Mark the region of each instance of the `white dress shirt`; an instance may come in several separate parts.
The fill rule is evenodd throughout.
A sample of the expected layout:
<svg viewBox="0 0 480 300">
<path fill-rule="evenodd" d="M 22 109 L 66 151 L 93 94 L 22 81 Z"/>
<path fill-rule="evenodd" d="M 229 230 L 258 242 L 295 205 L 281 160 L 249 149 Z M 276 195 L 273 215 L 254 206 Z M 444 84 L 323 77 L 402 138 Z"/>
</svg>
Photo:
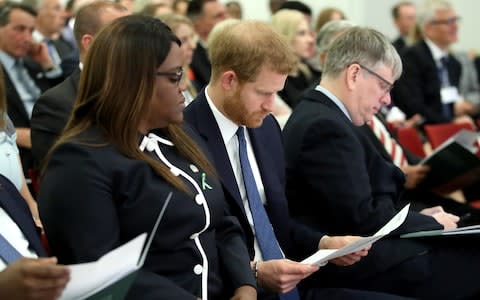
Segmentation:
<svg viewBox="0 0 480 300">
<path fill-rule="evenodd" d="M 243 177 L 239 159 L 239 145 L 236 132 L 240 127 L 229 119 L 218 110 L 208 94 L 208 85 L 205 89 L 205 95 L 209 106 L 212 111 L 221 133 L 235 177 L 241 196 L 248 221 L 254 233 L 255 233 L 253 219 L 249 205 L 247 194 L 245 189 Z M 245 135 L 247 148 L 247 153 L 260 197 L 263 204 L 265 205 L 266 201 L 265 191 L 258 166 L 253 150 L 248 132 L 247 130 Z M 259 261 L 263 260 L 258 242 L 255 235 L 254 243 L 255 253 L 255 261 Z"/>
</svg>

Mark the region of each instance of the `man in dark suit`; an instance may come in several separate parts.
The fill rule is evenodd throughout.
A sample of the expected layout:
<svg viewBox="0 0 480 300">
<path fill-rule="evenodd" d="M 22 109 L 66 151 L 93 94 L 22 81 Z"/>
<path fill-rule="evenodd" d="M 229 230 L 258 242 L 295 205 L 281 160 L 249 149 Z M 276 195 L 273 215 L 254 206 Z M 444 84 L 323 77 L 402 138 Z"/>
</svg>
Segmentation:
<svg viewBox="0 0 480 300">
<path fill-rule="evenodd" d="M 0 222 L 3 226 L 0 226 L 0 268 L 0 294 L 3 299 L 41 299 L 50 300 L 57 299 L 65 287 L 69 279 L 69 270 L 63 266 L 56 265 L 56 258 L 45 258 L 46 254 L 39 237 L 39 232 L 34 223 L 30 210 L 14 185 L 4 176 L 0 175 Z M 13 246 L 15 255 L 7 255 L 5 250 Z M 26 256 L 20 259 L 15 256 Z M 43 258 L 34 258 L 38 255 Z"/>
<path fill-rule="evenodd" d="M 320 248 L 338 248 L 355 239 L 351 236 L 330 237 L 299 224 L 290 219 L 284 191 L 285 170 L 280 129 L 274 118 L 269 114 L 273 108 L 275 93 L 283 88 L 287 76 L 295 64 L 296 58 L 284 40 L 267 25 L 257 22 L 222 24 L 212 32 L 210 47 L 210 56 L 212 60 L 212 78 L 208 86 L 185 110 L 185 118 L 202 136 L 213 155 L 217 169 L 228 198 L 244 230 L 252 261 L 252 267 L 260 287 L 259 299 L 276 299 L 274 292 L 280 293 L 279 298 L 284 299 L 286 291 L 291 296 L 298 282 L 319 268 L 302 264 L 280 257 L 270 259 L 261 241 L 265 228 L 259 228 L 262 221 L 266 222 L 264 227 L 273 227 L 274 234 L 270 242 L 279 245 L 286 257 L 299 259 L 307 257 Z M 394 299 L 398 297 L 377 293 L 339 289 L 301 289 L 300 293 L 303 299 L 318 299 L 324 297 L 331 299 Z M 366 254 L 366 249 L 357 253 L 331 261 L 342 266 L 353 264 Z M 255 191 L 261 200 L 263 206 L 255 206 L 252 193 L 249 188 L 249 177 L 245 174 L 251 166 L 254 179 Z M 242 140 L 244 136 L 246 151 L 250 167 L 245 167 L 242 157 Z M 266 211 L 266 220 L 258 219 L 257 213 L 262 210 Z"/>
<path fill-rule="evenodd" d="M 430 1 L 420 10 L 419 21 L 424 38 L 410 48 L 405 50 L 402 55 L 404 71 L 393 91 L 393 98 L 396 105 L 410 117 L 416 114 L 421 115 L 426 123 L 461 122 L 473 122 L 469 115 L 474 112 L 474 106 L 463 99 L 458 90 L 461 72 L 461 64 L 448 52 L 449 48 L 457 39 L 458 17 L 452 6 L 447 1 Z"/>
<path fill-rule="evenodd" d="M 76 97 L 78 84 L 81 72 L 79 66 L 65 81 L 42 94 L 36 103 L 33 110 L 31 123 L 32 131 L 32 152 L 37 163 L 41 163 L 50 148 L 63 130 L 67 122 L 73 107 Z M 83 62 L 86 56 L 89 47 L 98 31 L 103 27 L 115 19 L 128 14 L 126 8 L 117 3 L 109 1 L 97 1 L 81 8 L 77 14 L 74 28 L 74 32 L 77 42 L 80 47 L 80 61 Z"/>
<path fill-rule="evenodd" d="M 32 39 L 32 32 L 34 28 L 36 12 L 28 6 L 17 3 L 7 3 L 2 6 L 0 16 L 0 62 L 3 68 L 6 88 L 8 113 L 16 128 L 17 134 L 17 143 L 20 149 L 20 154 L 25 173 L 29 168 L 33 167 L 33 160 L 30 150 L 31 146 L 30 135 L 30 119 L 33 106 L 41 92 L 62 81 L 61 70 L 52 63 L 45 44 L 33 44 Z"/>
<path fill-rule="evenodd" d="M 207 51 L 207 43 L 208 37 L 213 27 L 219 22 L 227 18 L 228 14 L 224 5 L 224 4 L 217 0 L 194 0 L 189 2 L 187 13 L 187 15 L 192 21 L 196 32 L 199 38 L 198 42 L 193 54 L 191 66 L 194 78 L 192 82 L 198 90 L 200 90 L 207 85 L 210 79 L 211 67 Z"/>
<path fill-rule="evenodd" d="M 368 138 L 357 127 L 365 124 L 382 106 L 390 103 L 389 91 L 401 73 L 401 62 L 397 52 L 384 35 L 372 29 L 353 27 L 336 38 L 327 53 L 320 85 L 308 94 L 294 111 L 284 129 L 287 164 L 287 193 L 290 211 L 294 218 L 315 229 L 324 228 L 334 234 L 346 234 L 371 235 L 396 214 L 398 201 L 405 179 L 403 172 L 378 154 Z M 368 256 L 350 268 L 339 269 L 334 266 L 326 266 L 326 273 L 317 272 L 318 279 L 333 284 L 385 291 L 422 299 L 450 299 L 470 297 L 478 292 L 478 284 L 469 275 L 480 267 L 478 251 L 457 241 L 446 244 L 436 241 L 431 243 L 398 238 L 398 234 L 414 231 L 447 228 L 455 228 L 458 217 L 433 209 L 418 213 L 410 211 L 404 223 L 393 233 L 391 238 L 375 243 Z"/>
<path fill-rule="evenodd" d="M 408 46 L 408 37 L 411 33 L 416 23 L 416 9 L 414 4 L 408 1 L 403 1 L 396 4 L 392 9 L 392 15 L 394 23 L 400 35 L 392 42 L 397 51 L 400 53 Z"/>
<path fill-rule="evenodd" d="M 69 56 L 74 49 L 72 45 L 63 39 L 60 33 L 64 28 L 66 16 L 63 3 L 59 0 L 24 0 L 23 2 L 34 8 L 37 12 L 35 31 L 33 33 L 33 37 L 35 41 L 46 44 L 51 58 L 55 64 L 60 65 L 63 58 Z"/>
</svg>

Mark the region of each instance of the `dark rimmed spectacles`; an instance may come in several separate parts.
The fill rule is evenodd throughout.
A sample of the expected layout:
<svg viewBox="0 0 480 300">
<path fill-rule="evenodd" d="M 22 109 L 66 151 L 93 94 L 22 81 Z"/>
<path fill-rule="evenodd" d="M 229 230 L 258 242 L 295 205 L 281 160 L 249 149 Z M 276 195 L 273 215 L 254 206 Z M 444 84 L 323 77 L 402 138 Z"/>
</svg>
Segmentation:
<svg viewBox="0 0 480 300">
<path fill-rule="evenodd" d="M 156 76 L 167 76 L 170 80 L 173 83 L 178 86 L 181 81 L 183 77 L 184 72 L 183 69 L 180 69 L 175 72 L 156 72 Z"/>
<path fill-rule="evenodd" d="M 462 19 L 458 16 L 455 16 L 450 18 L 441 20 L 432 20 L 430 23 L 430 24 L 435 25 L 452 25 L 460 21 Z"/>
<path fill-rule="evenodd" d="M 394 85 L 394 84 L 383 77 L 376 72 L 365 66 L 363 64 L 357 63 L 360 67 L 372 75 L 376 77 L 381 80 L 384 84 L 384 86 L 382 86 L 382 90 L 383 89 L 385 93 L 388 93 L 393 89 Z"/>
</svg>

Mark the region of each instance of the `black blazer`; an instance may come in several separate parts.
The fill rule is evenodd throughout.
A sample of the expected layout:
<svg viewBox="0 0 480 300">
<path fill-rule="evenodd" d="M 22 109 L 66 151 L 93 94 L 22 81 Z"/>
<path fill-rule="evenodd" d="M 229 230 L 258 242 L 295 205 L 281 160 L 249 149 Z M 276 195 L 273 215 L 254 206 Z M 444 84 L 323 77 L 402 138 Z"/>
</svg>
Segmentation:
<svg viewBox="0 0 480 300">
<path fill-rule="evenodd" d="M 7 108 L 8 114 L 15 127 L 23 127 L 30 128 L 31 126 L 30 119 L 22 101 L 12 81 L 2 64 L 4 76 L 7 101 Z M 34 81 L 38 88 L 43 92 L 59 83 L 63 80 L 63 76 L 54 79 L 50 79 L 46 77 L 40 65 L 25 57 L 24 61 L 24 65 L 30 76 Z M 28 174 L 27 170 L 34 166 L 34 160 L 30 149 L 19 147 L 20 155 L 24 172 L 24 174 Z"/>
<path fill-rule="evenodd" d="M 398 53 L 402 53 L 402 52 L 407 46 L 405 41 L 402 36 L 400 36 L 392 42 L 393 46 L 394 46 Z"/>
<path fill-rule="evenodd" d="M 298 220 L 315 229 L 323 229 L 333 235 L 371 235 L 388 222 L 398 211 L 396 206 L 404 181 L 404 175 L 400 170 L 380 156 L 370 142 L 329 98 L 317 90 L 313 90 L 303 99 L 294 111 L 284 129 L 284 136 L 287 166 L 287 194 L 291 215 Z M 367 257 L 351 267 L 341 268 L 331 265 L 312 278 L 320 277 L 318 282 L 328 284 L 340 284 L 344 287 L 370 276 L 377 276 L 410 258 L 426 252 L 428 247 L 415 241 L 397 239 L 381 241 L 375 244 Z M 443 228 L 434 219 L 411 211 L 404 223 L 393 235 L 404 232 Z M 424 280 L 425 266 L 421 264 L 410 269 L 412 280 Z"/>
<path fill-rule="evenodd" d="M 35 104 L 32 112 L 31 125 L 32 152 L 34 158 L 37 163 L 41 163 L 44 158 L 53 144 L 57 139 L 63 130 L 71 114 L 77 94 L 78 84 L 81 72 L 78 66 L 76 70 L 72 75 L 68 77 L 61 83 L 42 94 Z"/>
<path fill-rule="evenodd" d="M 255 286 L 247 249 L 244 243 L 240 227 L 236 218 L 226 214 L 227 210 L 221 185 L 214 176 L 206 175 L 181 155 L 174 146 L 159 143 L 159 148 L 169 162 L 192 177 L 201 187 L 206 200 L 198 202 L 198 193 L 190 182 L 184 181 L 191 195 L 177 189 L 163 179 L 144 161 L 129 158 L 119 152 L 116 147 L 108 144 L 98 128 L 92 127 L 85 131 L 80 138 L 62 145 L 54 151 L 45 173 L 38 199 L 41 217 L 53 252 L 63 264 L 79 263 L 95 260 L 104 254 L 144 232 L 150 232 L 169 192 L 173 195 L 155 235 L 144 265 L 137 276 L 128 295 L 127 299 L 196 299 L 202 297 L 202 273 L 198 274 L 198 264 L 205 272 L 208 261 L 208 287 L 209 299 L 229 299 L 236 288 L 246 284 Z M 188 130 L 192 137 L 203 150 L 201 139 Z M 157 156 L 145 149 L 145 153 L 158 160 Z M 209 187 L 203 187 L 202 182 L 207 182 Z M 87 140 L 87 144 L 76 143 Z M 154 131 L 164 137 L 161 131 Z"/>
<path fill-rule="evenodd" d="M 284 189 L 285 185 L 285 169 L 281 135 L 279 127 L 272 115 L 266 117 L 260 128 L 248 129 L 265 190 L 267 201 L 266 210 L 273 227 L 276 236 L 287 257 L 303 258 L 314 253 L 318 248 L 318 243 L 323 234 L 312 230 L 294 221 L 290 218 Z M 220 131 L 212 112 L 207 101 L 203 90 L 197 97 L 185 110 L 185 118 L 199 133 L 207 145 L 214 158 L 216 167 L 226 192 L 232 202 L 232 206 L 236 208 L 235 213 L 247 235 L 247 240 L 252 260 L 254 256 L 253 235 L 250 226 L 246 217 L 243 204 L 237 184 Z"/>
<path fill-rule="evenodd" d="M 40 240 L 40 230 L 35 225 L 29 208 L 25 201 L 16 188 L 7 178 L 0 174 L 0 205 L 12 219 L 22 231 L 29 243 L 30 248 L 34 250 L 38 256 L 43 257 L 47 255 Z"/>
<path fill-rule="evenodd" d="M 450 122 L 451 120 L 444 117 L 442 113 L 442 105 L 440 92 L 441 84 L 438 75 L 438 69 L 431 52 L 424 40 L 405 50 L 402 55 L 404 71 L 392 91 L 393 102 L 410 117 L 417 113 L 423 116 L 427 123 L 435 123 Z M 448 71 L 450 84 L 458 88 L 461 72 L 461 64 L 450 54 L 447 67 Z"/>
<path fill-rule="evenodd" d="M 303 99 L 292 114 L 284 129 L 284 133 L 287 163 L 287 194 L 292 215 L 315 228 L 324 227 L 334 234 L 343 234 L 370 235 L 386 223 L 397 211 L 396 205 L 400 195 L 404 181 L 404 177 L 401 171 L 382 157 L 361 131 L 351 122 L 334 102 L 321 92 L 313 90 Z M 396 238 L 397 234 L 405 232 L 443 228 L 433 218 L 410 211 L 404 223 L 387 238 L 375 243 L 367 256 L 357 263 L 347 268 L 342 268 L 329 264 L 308 279 L 316 284 L 379 290 L 428 299 L 464 299 L 474 291 L 478 292 L 478 284 L 471 279 L 467 269 L 477 270 L 480 263 L 480 256 L 472 241 L 461 239 L 432 241 Z"/>
<path fill-rule="evenodd" d="M 197 90 L 199 91 L 207 85 L 210 80 L 211 70 L 211 65 L 209 60 L 208 55 L 207 49 L 204 48 L 200 42 L 198 42 L 195 49 L 193 53 L 192 61 L 190 66 L 195 78 L 192 82 Z"/>
<path fill-rule="evenodd" d="M 405 178 L 403 172 L 391 163 L 387 162 L 377 151 L 369 140 L 343 113 L 326 95 L 314 89 L 304 98 L 305 103 L 300 105 L 293 113 L 284 129 L 284 133 L 287 164 L 287 194 L 292 214 L 315 228 L 325 228 L 330 233 L 339 235 L 348 234 L 356 234 L 360 235 L 373 234 L 397 213 L 396 203 L 401 192 Z M 433 218 L 411 212 L 398 232 L 432 229 L 441 227 Z"/>
</svg>

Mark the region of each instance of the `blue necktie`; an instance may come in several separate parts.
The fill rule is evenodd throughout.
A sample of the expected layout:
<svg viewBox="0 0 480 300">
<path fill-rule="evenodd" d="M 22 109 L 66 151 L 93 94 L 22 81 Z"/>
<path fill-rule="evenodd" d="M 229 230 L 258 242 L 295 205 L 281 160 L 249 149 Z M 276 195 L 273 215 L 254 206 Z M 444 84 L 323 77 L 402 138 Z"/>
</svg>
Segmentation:
<svg viewBox="0 0 480 300">
<path fill-rule="evenodd" d="M 4 237 L 1 233 L 0 236 L 0 257 L 7 265 L 21 258 L 22 256 Z"/>
<path fill-rule="evenodd" d="M 247 155 L 247 149 L 244 130 L 244 127 L 240 126 L 236 132 L 239 143 L 239 154 L 243 177 L 251 213 L 253 218 L 255 233 L 264 260 L 280 259 L 284 258 L 270 222 L 260 197 L 254 177 Z M 297 289 L 296 288 L 287 293 L 279 295 L 281 300 L 300 300 Z"/>
<path fill-rule="evenodd" d="M 53 64 L 56 65 L 60 65 L 61 61 L 58 51 L 57 51 L 53 41 L 49 39 L 46 39 L 45 42 L 47 46 L 48 52 Z"/>
<path fill-rule="evenodd" d="M 440 59 L 440 65 L 438 68 L 438 75 L 440 80 L 441 86 L 441 88 L 448 87 L 450 86 L 449 76 L 447 67 L 448 63 L 448 57 L 444 56 Z M 445 117 L 450 120 L 453 116 L 452 109 L 452 104 L 443 104 L 442 102 L 442 112 Z"/>
</svg>

